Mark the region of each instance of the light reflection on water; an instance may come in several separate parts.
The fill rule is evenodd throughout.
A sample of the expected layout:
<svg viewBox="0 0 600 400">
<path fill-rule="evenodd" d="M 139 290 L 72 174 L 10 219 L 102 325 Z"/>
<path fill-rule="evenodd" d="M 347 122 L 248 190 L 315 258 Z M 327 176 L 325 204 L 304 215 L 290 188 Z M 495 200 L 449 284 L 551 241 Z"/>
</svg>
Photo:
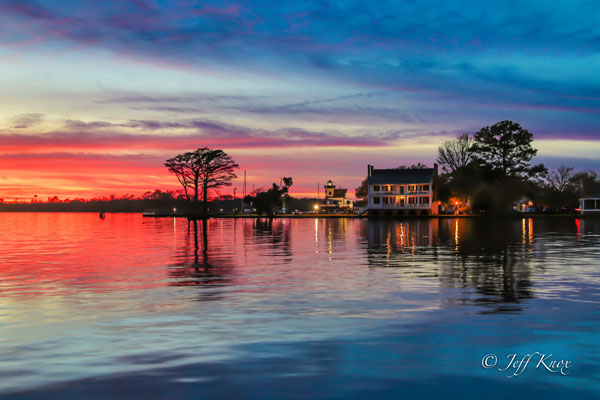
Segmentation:
<svg viewBox="0 0 600 400">
<path fill-rule="evenodd" d="M 0 214 L 0 394 L 30 398 L 77 397 L 84 386 L 86 396 L 131 398 L 144 395 L 144 389 L 127 394 L 126 388 L 145 382 L 148 392 L 167 391 L 165 397 L 184 398 L 190 387 L 195 397 L 229 397 L 243 388 L 250 397 L 286 397 L 281 387 L 294 387 L 300 397 L 319 398 L 394 395 L 408 392 L 427 397 L 426 386 L 458 387 L 469 381 L 471 395 L 486 393 L 489 388 L 531 390 L 516 385 L 541 382 L 554 396 L 580 389 L 579 397 L 599 391 L 598 334 L 600 271 L 600 220 L 528 219 L 501 222 L 470 219 L 383 221 L 344 219 L 235 220 L 214 218 L 206 224 L 177 219 L 152 219 L 130 214 L 108 215 L 104 221 L 94 214 L 56 214 Z M 503 374 L 480 368 L 481 356 L 495 351 L 500 355 L 545 351 L 573 360 L 574 370 L 567 378 L 532 370 L 516 384 L 510 383 Z M 107 392 L 117 381 L 122 391 Z M 80 379 L 95 378 L 93 385 Z"/>
</svg>

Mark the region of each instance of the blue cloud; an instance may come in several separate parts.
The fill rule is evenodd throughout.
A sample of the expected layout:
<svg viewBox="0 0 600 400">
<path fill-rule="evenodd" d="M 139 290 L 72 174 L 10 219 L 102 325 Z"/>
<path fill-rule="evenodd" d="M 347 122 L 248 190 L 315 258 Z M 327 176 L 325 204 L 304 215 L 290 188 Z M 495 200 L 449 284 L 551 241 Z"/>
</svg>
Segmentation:
<svg viewBox="0 0 600 400">
<path fill-rule="evenodd" d="M 502 119 L 513 118 L 549 137 L 569 134 L 579 137 L 597 137 L 600 112 L 600 9 L 594 0 L 571 0 L 482 3 L 478 1 L 443 2 L 430 0 L 365 2 L 361 1 L 237 1 L 233 2 L 149 1 L 66 1 L 0 0 L 0 23 L 11 27 L 11 33 L 0 38 L 4 46 L 24 45 L 52 47 L 74 42 L 90 49 L 101 49 L 154 62 L 170 61 L 196 67 L 206 65 L 283 77 L 303 76 L 312 78 L 316 89 L 325 81 L 345 85 L 355 93 L 384 93 L 388 102 L 360 96 L 345 99 L 341 105 L 326 94 L 294 103 L 266 104 L 259 99 L 252 104 L 229 104 L 229 109 L 261 115 L 305 115 L 331 119 L 362 115 L 356 122 L 366 123 L 369 117 L 395 121 L 394 110 L 398 110 L 398 121 L 415 121 L 422 117 L 451 124 L 450 130 L 463 124 L 465 129 L 489 124 Z M 155 105 L 171 112 L 177 108 L 169 105 Z M 194 107 L 178 107 L 193 111 Z"/>
</svg>

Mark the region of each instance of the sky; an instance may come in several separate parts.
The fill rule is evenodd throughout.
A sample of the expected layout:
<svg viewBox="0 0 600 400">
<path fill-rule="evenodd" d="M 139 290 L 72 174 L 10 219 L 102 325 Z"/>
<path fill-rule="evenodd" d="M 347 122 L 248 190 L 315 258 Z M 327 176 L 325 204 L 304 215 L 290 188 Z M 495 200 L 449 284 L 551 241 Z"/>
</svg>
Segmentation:
<svg viewBox="0 0 600 400">
<path fill-rule="evenodd" d="M 367 163 L 383 169 L 417 162 L 433 165 L 438 145 L 462 132 L 471 133 L 502 120 L 514 120 L 534 134 L 537 159 L 551 168 L 564 164 L 580 169 L 600 169 L 600 8 L 596 0 L 510 1 L 484 2 L 478 1 L 248 1 L 66 1 L 0 0 L 0 198 L 92 197 L 178 188 L 176 179 L 162 166 L 166 158 L 204 146 L 223 149 L 247 172 L 248 188 L 268 186 L 283 176 L 294 177 L 293 196 L 311 196 L 329 179 L 352 192 L 366 175 Z M 241 178 L 221 193 L 241 192 Z"/>
</svg>

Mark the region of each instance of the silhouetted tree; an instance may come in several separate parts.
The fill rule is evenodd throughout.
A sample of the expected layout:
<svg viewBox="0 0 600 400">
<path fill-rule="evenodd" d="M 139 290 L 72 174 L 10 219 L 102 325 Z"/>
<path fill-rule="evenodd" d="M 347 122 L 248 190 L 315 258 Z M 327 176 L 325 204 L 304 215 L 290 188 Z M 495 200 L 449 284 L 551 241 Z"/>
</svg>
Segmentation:
<svg viewBox="0 0 600 400">
<path fill-rule="evenodd" d="M 222 187 L 231 185 L 231 180 L 237 176 L 233 171 L 239 167 L 230 156 L 221 150 L 217 149 L 212 149 L 204 147 L 191 152 L 184 153 L 176 156 L 166 161 L 165 165 L 170 172 L 174 173 L 182 186 L 187 199 L 192 201 L 198 203 L 199 195 L 202 194 L 202 211 L 204 216 L 207 216 L 209 191 Z"/>
<path fill-rule="evenodd" d="M 565 192 L 572 184 L 571 179 L 573 176 L 573 167 L 568 167 L 563 165 L 558 168 L 550 172 L 547 179 L 548 184 L 554 189 L 559 192 Z"/>
<path fill-rule="evenodd" d="M 252 203 L 253 207 L 256 209 L 258 214 L 266 214 L 271 216 L 275 214 L 277 208 L 280 208 L 282 204 L 282 197 L 287 195 L 290 187 L 292 186 L 293 182 L 291 177 L 285 177 L 283 180 L 283 184 L 281 187 L 274 182 L 269 190 L 259 189 L 252 195 L 246 196 L 245 201 L 247 203 Z"/>
<path fill-rule="evenodd" d="M 365 178 L 361 183 L 361 185 L 355 189 L 355 196 L 359 199 L 365 199 L 368 195 L 368 178 Z"/>
<path fill-rule="evenodd" d="M 533 135 L 517 123 L 510 121 L 502 121 L 490 126 L 484 127 L 474 135 L 474 143 L 472 147 L 474 158 L 481 166 L 489 168 L 496 174 L 499 179 L 512 178 L 522 178 L 533 177 L 537 175 L 542 174 L 546 171 L 545 167 L 541 164 L 531 167 L 530 162 L 537 153 L 537 149 L 532 147 Z"/>
<path fill-rule="evenodd" d="M 458 136 L 456 139 L 444 142 L 444 144 L 438 148 L 438 154 L 436 160 L 442 167 L 445 172 L 451 173 L 462 167 L 466 167 L 473 160 L 473 151 L 472 153 L 473 139 L 466 133 Z"/>
<path fill-rule="evenodd" d="M 581 171 L 573 175 L 570 180 L 577 188 L 579 195 L 584 196 L 592 195 L 593 196 L 600 194 L 600 183 L 598 180 L 598 176 L 596 172 L 591 170 Z"/>
<path fill-rule="evenodd" d="M 402 165 L 397 167 L 396 169 L 425 169 L 429 167 L 425 165 L 419 162 L 420 163 L 409 165 L 411 166 Z"/>
</svg>

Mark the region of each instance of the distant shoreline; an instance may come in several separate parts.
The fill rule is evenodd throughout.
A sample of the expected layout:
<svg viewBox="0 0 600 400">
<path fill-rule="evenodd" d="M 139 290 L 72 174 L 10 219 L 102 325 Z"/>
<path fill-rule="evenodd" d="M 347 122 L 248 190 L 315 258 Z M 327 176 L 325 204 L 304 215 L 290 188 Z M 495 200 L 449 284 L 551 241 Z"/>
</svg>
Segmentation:
<svg viewBox="0 0 600 400">
<path fill-rule="evenodd" d="M 271 217 L 263 215 L 251 214 L 238 215 L 234 214 L 224 214 L 222 215 L 211 215 L 208 219 L 308 219 L 312 218 L 341 219 L 345 218 L 352 219 L 395 220 L 436 219 L 483 219 L 487 218 L 494 219 L 502 218 L 515 219 L 527 219 L 531 218 L 538 219 L 600 219 L 600 215 L 551 214 L 520 214 L 498 215 L 432 215 L 422 216 L 418 215 L 410 216 L 359 216 L 351 214 L 278 214 Z M 0 214 L 19 213 L 54 213 L 95 214 L 99 212 L 91 211 L 33 211 L 15 210 L 7 211 L 3 210 Z M 196 215 L 177 214 L 165 213 L 166 214 L 147 215 L 143 218 L 179 218 L 202 219 Z M 113 214 L 143 214 L 138 211 L 120 211 L 114 212 L 106 211 L 104 215 Z"/>
</svg>

